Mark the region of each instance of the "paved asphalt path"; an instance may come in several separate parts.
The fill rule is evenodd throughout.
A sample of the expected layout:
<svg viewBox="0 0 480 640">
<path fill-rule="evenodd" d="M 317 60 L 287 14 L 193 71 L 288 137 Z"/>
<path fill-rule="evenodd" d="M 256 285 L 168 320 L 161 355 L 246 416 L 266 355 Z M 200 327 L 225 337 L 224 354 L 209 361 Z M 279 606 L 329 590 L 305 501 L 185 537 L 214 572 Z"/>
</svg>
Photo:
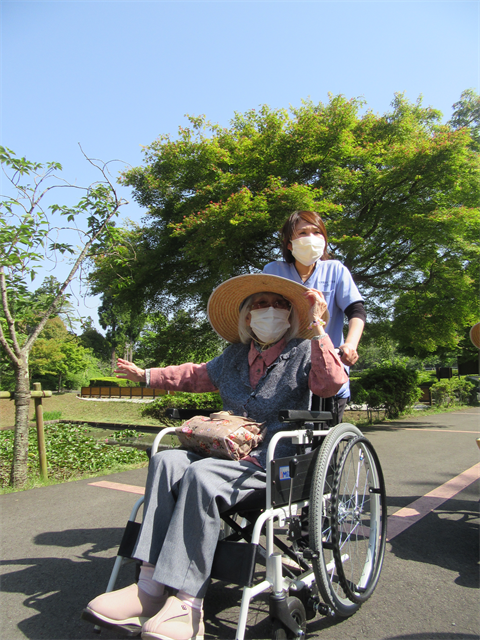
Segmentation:
<svg viewBox="0 0 480 640">
<path fill-rule="evenodd" d="M 406 420 L 364 429 L 380 457 L 386 480 L 389 516 L 390 536 L 383 570 L 377 590 L 353 617 L 340 621 L 318 617 L 309 623 L 307 637 L 328 640 L 474 640 L 480 633 L 478 473 L 479 453 L 475 440 L 480 434 L 480 414 L 477 408 L 425 417 L 420 414 Z M 100 480 L 144 487 L 146 468 L 109 476 L 0 496 L 1 538 L 1 573 L 0 638 L 5 640 L 30 639 L 66 640 L 98 638 L 91 625 L 80 619 L 81 610 L 89 600 L 105 590 L 116 549 L 131 508 L 137 497 L 133 493 L 96 486 L 91 483 Z M 241 592 L 239 588 L 216 582 L 211 585 L 205 604 L 207 623 L 206 638 L 234 639 Z M 248 623 L 247 638 L 269 638 L 268 607 L 265 599 L 253 602 Z M 134 576 L 133 564 L 122 569 L 117 588 L 131 584 Z M 103 631 L 99 639 L 111 640 L 121 637 L 111 631 Z M 395 536 L 399 524 L 408 527 Z M 418 511 L 424 516 L 415 521 L 415 515 Z"/>
</svg>

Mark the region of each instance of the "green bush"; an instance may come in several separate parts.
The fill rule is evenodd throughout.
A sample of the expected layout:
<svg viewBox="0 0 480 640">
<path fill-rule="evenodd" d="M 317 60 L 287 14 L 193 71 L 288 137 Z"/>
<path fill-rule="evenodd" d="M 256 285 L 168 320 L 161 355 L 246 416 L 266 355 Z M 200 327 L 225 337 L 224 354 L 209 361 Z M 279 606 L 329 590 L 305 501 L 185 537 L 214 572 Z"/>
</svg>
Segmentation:
<svg viewBox="0 0 480 640">
<path fill-rule="evenodd" d="M 437 379 L 435 371 L 430 371 L 420 370 L 422 371 L 418 371 L 419 379 L 419 384 L 423 386 L 429 386 L 429 387 L 437 381 Z"/>
<path fill-rule="evenodd" d="M 47 457 L 48 476 L 52 479 L 64 480 L 84 474 L 100 472 L 123 465 L 129 465 L 147 462 L 145 453 L 134 448 L 108 445 L 105 440 L 98 440 L 91 435 L 93 430 L 85 425 L 56 424 L 47 426 L 45 430 L 45 442 Z M 0 431 L 0 484 L 2 488 L 8 486 L 13 453 L 14 430 L 10 430 Z M 32 426 L 29 430 L 28 468 L 28 477 L 35 477 L 39 475 L 38 446 L 36 428 Z M 115 437 L 122 439 L 122 432 L 118 432 Z"/>
<path fill-rule="evenodd" d="M 99 377 L 97 378 L 90 379 L 90 385 L 88 386 L 95 387 L 139 387 L 143 385 L 139 382 L 135 382 L 125 379 L 113 377 Z"/>
<path fill-rule="evenodd" d="M 171 408 L 184 408 L 222 410 L 222 401 L 219 393 L 212 392 L 210 393 L 195 393 L 179 392 L 172 395 L 166 395 L 161 397 L 153 402 L 142 407 L 141 412 L 142 416 L 147 416 L 161 420 L 165 419 L 166 409 Z"/>
<path fill-rule="evenodd" d="M 466 378 L 453 377 L 449 379 L 443 379 L 434 384 L 431 388 L 432 398 L 438 406 L 451 406 L 455 404 L 475 404 L 476 398 L 476 384 L 472 381 Z"/>
<path fill-rule="evenodd" d="M 418 384 L 418 372 L 407 368 L 400 364 L 384 364 L 378 367 L 364 371 L 355 386 L 355 403 L 366 404 L 369 409 L 378 409 L 384 407 L 386 418 L 396 418 L 402 413 L 417 402 L 421 394 Z"/>
</svg>

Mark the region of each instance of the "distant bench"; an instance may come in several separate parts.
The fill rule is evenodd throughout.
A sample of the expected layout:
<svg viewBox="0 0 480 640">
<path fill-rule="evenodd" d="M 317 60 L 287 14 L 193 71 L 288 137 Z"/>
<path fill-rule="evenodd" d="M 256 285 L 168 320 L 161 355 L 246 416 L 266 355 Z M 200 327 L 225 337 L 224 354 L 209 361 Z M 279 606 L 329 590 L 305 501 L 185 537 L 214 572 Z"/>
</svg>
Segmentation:
<svg viewBox="0 0 480 640">
<path fill-rule="evenodd" d="M 167 393 L 165 390 L 142 387 L 81 387 L 80 396 L 83 397 L 110 398 L 141 399 L 154 399 Z"/>
</svg>

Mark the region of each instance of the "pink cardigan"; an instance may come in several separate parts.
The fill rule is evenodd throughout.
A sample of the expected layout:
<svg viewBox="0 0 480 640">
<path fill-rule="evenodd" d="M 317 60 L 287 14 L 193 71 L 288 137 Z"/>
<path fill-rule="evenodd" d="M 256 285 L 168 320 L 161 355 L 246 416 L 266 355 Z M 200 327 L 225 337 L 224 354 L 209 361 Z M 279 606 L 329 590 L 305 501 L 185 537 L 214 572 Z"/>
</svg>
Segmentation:
<svg viewBox="0 0 480 640">
<path fill-rule="evenodd" d="M 312 364 L 309 376 L 309 387 L 313 394 L 326 398 L 334 396 L 348 379 L 343 365 L 335 352 L 331 339 L 327 335 L 321 340 L 311 340 L 311 360 Z M 196 393 L 216 391 L 217 389 L 212 383 L 208 375 L 206 363 L 200 364 L 187 363 L 180 365 L 150 369 L 150 387 L 174 391 L 198 392 Z M 256 387 L 266 368 L 278 357 L 285 347 L 285 341 L 283 340 L 260 354 L 256 349 L 252 340 L 249 356 L 250 381 L 252 388 Z"/>
</svg>

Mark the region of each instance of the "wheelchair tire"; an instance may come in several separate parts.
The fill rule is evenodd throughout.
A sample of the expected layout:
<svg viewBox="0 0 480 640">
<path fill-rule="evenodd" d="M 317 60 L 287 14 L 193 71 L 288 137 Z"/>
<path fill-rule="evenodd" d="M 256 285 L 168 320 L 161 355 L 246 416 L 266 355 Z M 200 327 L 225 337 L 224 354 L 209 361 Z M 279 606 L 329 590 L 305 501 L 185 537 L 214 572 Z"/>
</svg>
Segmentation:
<svg viewBox="0 0 480 640">
<path fill-rule="evenodd" d="M 360 603 L 354 602 L 349 598 L 340 581 L 333 552 L 331 500 L 334 478 L 344 452 L 351 440 L 362 437 L 361 431 L 353 425 L 346 423 L 341 423 L 330 430 L 322 443 L 313 475 L 310 497 L 309 516 L 309 546 L 313 553 L 312 564 L 318 589 L 324 603 L 331 609 L 333 613 L 341 617 L 348 617 L 354 614 L 360 607 Z"/>
<path fill-rule="evenodd" d="M 386 539 L 386 496 L 383 475 L 378 457 L 371 443 L 362 436 L 350 440 L 343 453 L 334 476 L 331 502 L 333 551 L 338 577 L 343 590 L 352 603 L 361 604 L 371 596 L 378 582 L 384 558 Z"/>
<path fill-rule="evenodd" d="M 290 630 L 283 625 L 280 620 L 274 618 L 273 625 L 273 631 L 272 636 L 273 640 L 286 640 L 300 638 L 305 638 L 306 626 L 306 614 L 304 606 L 300 599 L 292 596 L 287 599 L 288 612 L 303 631 L 303 636 L 297 636 Z"/>
</svg>

